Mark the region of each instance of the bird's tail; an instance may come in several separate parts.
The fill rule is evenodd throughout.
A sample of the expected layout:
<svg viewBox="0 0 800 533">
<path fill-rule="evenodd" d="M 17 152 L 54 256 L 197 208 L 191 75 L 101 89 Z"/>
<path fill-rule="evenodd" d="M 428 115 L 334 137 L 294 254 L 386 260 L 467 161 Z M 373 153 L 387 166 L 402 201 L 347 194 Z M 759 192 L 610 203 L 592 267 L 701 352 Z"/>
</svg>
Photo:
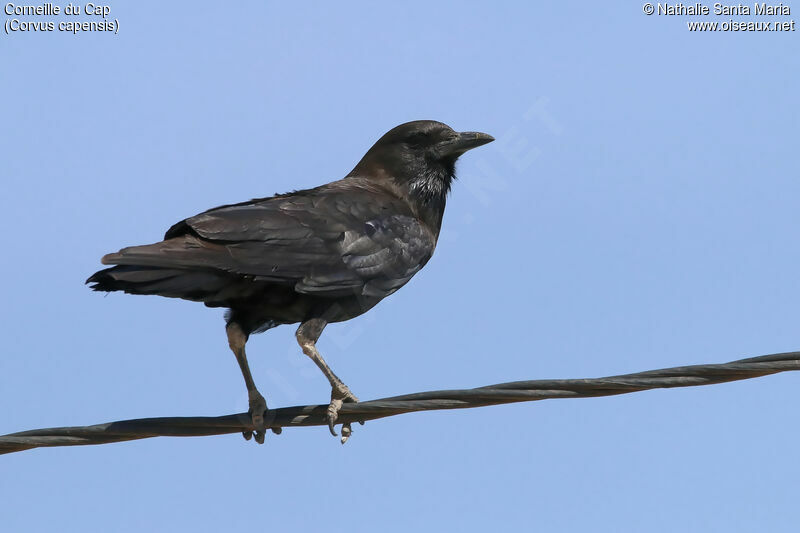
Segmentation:
<svg viewBox="0 0 800 533">
<path fill-rule="evenodd" d="M 230 276 L 218 270 L 198 268 L 188 262 L 177 261 L 163 252 L 171 242 L 161 242 L 156 244 L 127 248 L 115 253 L 106 255 L 101 261 L 106 264 L 116 264 L 116 266 L 100 270 L 86 280 L 92 290 L 103 292 L 122 291 L 131 294 L 158 295 L 210 303 L 217 298 L 230 281 Z"/>
<path fill-rule="evenodd" d="M 92 275 L 86 282 L 92 290 L 103 292 L 122 291 L 131 294 L 156 294 L 169 297 L 175 297 L 196 300 L 204 300 L 203 296 L 209 294 L 211 288 L 218 285 L 219 277 L 211 273 L 185 271 L 176 269 L 147 266 L 121 265 L 101 270 Z"/>
</svg>

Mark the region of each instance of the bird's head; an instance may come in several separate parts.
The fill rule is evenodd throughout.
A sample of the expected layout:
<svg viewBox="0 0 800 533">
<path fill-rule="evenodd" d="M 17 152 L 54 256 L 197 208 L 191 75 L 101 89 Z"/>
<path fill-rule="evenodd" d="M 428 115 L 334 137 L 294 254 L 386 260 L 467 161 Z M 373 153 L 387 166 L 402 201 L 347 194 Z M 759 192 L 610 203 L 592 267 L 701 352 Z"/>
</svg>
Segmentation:
<svg viewBox="0 0 800 533">
<path fill-rule="evenodd" d="M 493 137 L 487 134 L 478 132 L 457 132 L 445 124 L 430 120 L 420 120 L 399 125 L 386 133 L 375 143 L 349 175 L 379 179 L 391 179 L 413 199 L 427 206 L 443 209 L 446 197 L 455 176 L 455 163 L 459 156 L 471 149 L 493 141 Z"/>
</svg>

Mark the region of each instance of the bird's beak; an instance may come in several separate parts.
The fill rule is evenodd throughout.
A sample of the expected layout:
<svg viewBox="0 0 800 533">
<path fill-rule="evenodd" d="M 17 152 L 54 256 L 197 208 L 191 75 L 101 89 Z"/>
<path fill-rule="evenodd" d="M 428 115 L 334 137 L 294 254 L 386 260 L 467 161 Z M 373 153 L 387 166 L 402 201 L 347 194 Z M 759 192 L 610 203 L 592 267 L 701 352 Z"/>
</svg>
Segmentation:
<svg viewBox="0 0 800 533">
<path fill-rule="evenodd" d="M 436 150 L 441 157 L 455 155 L 460 155 L 469 150 L 488 143 L 494 141 L 494 137 L 485 133 L 477 132 L 460 132 L 457 136 L 442 142 L 436 145 Z"/>
</svg>

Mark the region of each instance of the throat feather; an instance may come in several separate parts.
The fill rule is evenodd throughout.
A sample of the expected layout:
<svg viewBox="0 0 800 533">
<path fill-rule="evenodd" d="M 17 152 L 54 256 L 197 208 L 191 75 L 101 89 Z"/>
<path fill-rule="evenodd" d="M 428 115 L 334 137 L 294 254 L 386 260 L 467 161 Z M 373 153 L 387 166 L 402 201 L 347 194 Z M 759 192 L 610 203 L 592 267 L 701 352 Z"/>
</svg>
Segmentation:
<svg viewBox="0 0 800 533">
<path fill-rule="evenodd" d="M 408 187 L 409 193 L 425 205 L 433 205 L 444 204 L 454 176 L 448 173 L 440 172 L 424 172 L 409 181 Z"/>
</svg>

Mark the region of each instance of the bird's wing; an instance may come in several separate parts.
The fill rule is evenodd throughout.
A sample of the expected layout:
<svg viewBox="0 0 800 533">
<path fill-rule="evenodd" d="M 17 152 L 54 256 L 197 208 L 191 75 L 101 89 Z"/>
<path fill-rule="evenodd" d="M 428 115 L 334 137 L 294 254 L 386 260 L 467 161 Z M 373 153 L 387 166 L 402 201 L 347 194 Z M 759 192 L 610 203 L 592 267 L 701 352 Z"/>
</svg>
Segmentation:
<svg viewBox="0 0 800 533">
<path fill-rule="evenodd" d="M 414 216 L 396 215 L 378 215 L 362 223 L 360 227 L 346 230 L 338 236 L 337 254 L 341 259 L 333 269 L 322 269 L 305 276 L 295 286 L 295 290 L 303 293 L 336 296 L 357 292 L 364 296 L 385 297 L 391 294 L 408 282 L 429 260 L 435 247 L 433 235 Z"/>
<path fill-rule="evenodd" d="M 294 286 L 297 292 L 332 297 L 356 294 L 385 297 L 406 283 L 432 256 L 436 238 L 410 211 L 404 203 L 385 193 L 351 188 L 314 190 L 213 209 L 180 222 L 168 230 L 165 241 L 152 245 L 128 248 L 104 258 L 105 263 L 219 270 L 253 279 Z"/>
</svg>

